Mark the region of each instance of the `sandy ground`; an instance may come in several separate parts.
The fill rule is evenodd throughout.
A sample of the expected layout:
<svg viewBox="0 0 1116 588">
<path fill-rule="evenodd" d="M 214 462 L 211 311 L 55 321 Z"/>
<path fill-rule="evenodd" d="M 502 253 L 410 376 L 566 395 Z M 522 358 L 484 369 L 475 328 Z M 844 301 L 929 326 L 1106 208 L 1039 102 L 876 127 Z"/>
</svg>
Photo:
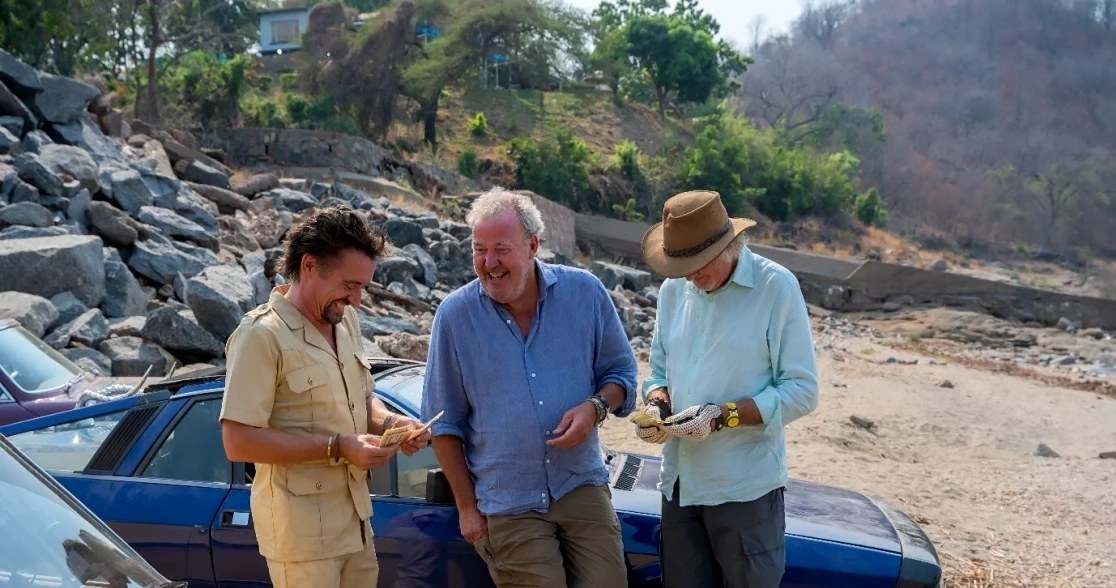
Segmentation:
<svg viewBox="0 0 1116 588">
<path fill-rule="evenodd" d="M 894 502 L 920 523 L 935 544 L 946 571 L 947 587 L 1116 587 L 1116 459 L 1098 459 L 1101 452 L 1116 451 L 1116 397 L 1046 384 L 1033 379 L 965 367 L 951 360 L 892 348 L 887 337 L 860 334 L 816 333 L 821 384 L 820 409 L 788 427 L 788 456 L 791 476 L 851 488 Z M 644 453 L 657 453 L 659 448 L 636 440 L 627 421 L 610 419 L 602 439 L 611 447 Z M 1060 457 L 1035 456 L 1039 443 L 1049 445 Z M 871 431 L 851 423 L 852 415 L 874 422 Z M 641 379 L 649 368 L 641 363 Z"/>
</svg>

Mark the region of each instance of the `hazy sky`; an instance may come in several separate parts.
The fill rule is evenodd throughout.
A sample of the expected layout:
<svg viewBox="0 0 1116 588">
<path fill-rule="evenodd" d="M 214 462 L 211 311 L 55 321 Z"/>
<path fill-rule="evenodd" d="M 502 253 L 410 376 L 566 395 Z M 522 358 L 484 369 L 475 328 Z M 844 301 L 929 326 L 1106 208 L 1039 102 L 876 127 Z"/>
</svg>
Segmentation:
<svg viewBox="0 0 1116 588">
<path fill-rule="evenodd" d="M 790 22 L 802 11 L 802 0 L 699 0 L 699 6 L 714 17 L 721 24 L 721 36 L 737 43 L 742 48 L 748 47 L 752 40 L 752 24 L 755 18 L 762 15 L 765 23 L 763 34 L 767 36 L 774 32 L 785 32 Z M 564 0 L 573 6 L 590 11 L 600 4 L 600 0 Z"/>
</svg>

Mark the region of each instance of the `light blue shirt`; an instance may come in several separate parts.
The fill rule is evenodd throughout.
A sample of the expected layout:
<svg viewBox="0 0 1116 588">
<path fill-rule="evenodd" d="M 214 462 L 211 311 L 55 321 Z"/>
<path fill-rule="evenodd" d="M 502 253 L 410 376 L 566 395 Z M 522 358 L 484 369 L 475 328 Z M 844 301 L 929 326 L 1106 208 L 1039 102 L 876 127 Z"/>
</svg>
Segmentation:
<svg viewBox="0 0 1116 588">
<path fill-rule="evenodd" d="M 634 355 L 609 294 L 598 279 L 584 270 L 536 262 L 540 293 L 535 316 L 526 339 L 510 314 L 487 295 L 477 279 L 453 292 L 439 306 L 433 325 L 422 402 L 423 419 L 445 411 L 431 434 L 455 436 L 463 440 L 467 462 L 474 479 L 479 511 L 486 515 L 519 514 L 530 511 L 548 512 L 550 503 L 582 485 L 605 485 L 609 480 L 599 444 L 598 427 L 592 427 L 588 439 L 570 450 L 546 446 L 566 411 L 583 402 L 607 383 L 616 383 L 625 390 L 625 401 L 614 413 L 624 417 L 634 408 L 637 366 Z"/>
<path fill-rule="evenodd" d="M 680 506 L 752 501 L 787 483 L 784 425 L 814 411 L 818 402 L 817 369 L 808 315 L 798 282 L 787 269 L 744 248 L 730 282 L 708 294 L 684 279 L 666 279 L 660 288 L 657 317 L 650 356 L 651 375 L 643 384 L 644 393 L 667 386 L 675 413 L 694 405 L 754 399 L 764 424 L 720 429 L 703 441 L 672 439 L 665 445 L 659 490 L 670 500 L 676 481 L 680 479 Z"/>
</svg>

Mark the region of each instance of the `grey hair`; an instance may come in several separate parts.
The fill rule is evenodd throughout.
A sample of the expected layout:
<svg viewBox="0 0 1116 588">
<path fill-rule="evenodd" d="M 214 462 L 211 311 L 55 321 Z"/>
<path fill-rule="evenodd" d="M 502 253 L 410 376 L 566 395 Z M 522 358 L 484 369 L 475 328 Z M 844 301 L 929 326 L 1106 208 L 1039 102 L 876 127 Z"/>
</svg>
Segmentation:
<svg viewBox="0 0 1116 588">
<path fill-rule="evenodd" d="M 466 217 L 467 224 L 472 228 L 479 222 L 493 217 L 509 210 L 515 212 L 521 224 L 528 239 L 533 236 L 541 236 L 545 228 L 540 212 L 529 196 L 512 192 L 500 187 L 494 187 L 485 192 L 474 200 Z"/>
<path fill-rule="evenodd" d="M 724 250 L 720 253 L 719 257 L 731 262 L 734 263 L 739 260 L 743 250 L 748 244 L 747 236 L 745 232 L 742 232 L 736 236 Z"/>
</svg>

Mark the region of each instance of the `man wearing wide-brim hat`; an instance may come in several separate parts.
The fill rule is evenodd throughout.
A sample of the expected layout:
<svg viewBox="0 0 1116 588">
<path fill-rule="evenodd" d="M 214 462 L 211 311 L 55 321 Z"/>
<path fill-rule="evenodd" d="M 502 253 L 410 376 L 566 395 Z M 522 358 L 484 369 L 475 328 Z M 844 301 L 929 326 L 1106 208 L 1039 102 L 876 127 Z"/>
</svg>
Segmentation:
<svg viewBox="0 0 1116 588">
<path fill-rule="evenodd" d="M 662 222 L 651 227 L 643 238 L 643 256 L 653 271 L 667 278 L 661 286 L 650 358 L 651 375 L 643 384 L 646 417 L 635 431 L 645 442 L 664 443 L 660 487 L 663 496 L 661 561 L 665 588 L 725 586 L 732 588 L 777 588 L 785 568 L 785 518 L 783 494 L 787 481 L 784 425 L 815 410 L 818 400 L 817 372 L 808 315 L 798 282 L 787 269 L 748 250 L 743 232 L 756 224 L 751 219 L 729 217 L 718 193 L 694 190 L 674 196 L 665 202 Z"/>
</svg>

